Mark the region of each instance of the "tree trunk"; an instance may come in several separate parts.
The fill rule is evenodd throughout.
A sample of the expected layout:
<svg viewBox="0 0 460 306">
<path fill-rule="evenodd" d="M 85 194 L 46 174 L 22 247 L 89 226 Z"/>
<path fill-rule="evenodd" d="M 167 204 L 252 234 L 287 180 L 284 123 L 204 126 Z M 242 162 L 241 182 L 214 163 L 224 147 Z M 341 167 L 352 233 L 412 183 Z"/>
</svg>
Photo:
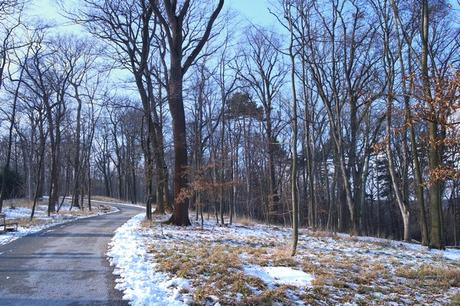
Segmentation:
<svg viewBox="0 0 460 306">
<path fill-rule="evenodd" d="M 189 204 L 187 196 L 187 161 L 186 138 L 186 124 L 182 93 L 183 79 L 181 64 L 181 52 L 173 49 L 171 52 L 171 66 L 168 92 L 169 98 L 169 106 L 172 116 L 173 138 L 175 162 L 174 183 L 174 202 L 173 213 L 170 219 L 170 223 L 181 226 L 187 226 L 191 224 L 189 219 L 188 210 Z"/>
<path fill-rule="evenodd" d="M 430 176 L 432 176 L 438 169 L 441 164 L 440 158 L 440 152 L 438 142 L 438 126 L 436 110 L 430 105 L 431 95 L 428 67 L 428 55 L 429 45 L 428 41 L 429 37 L 429 9 L 427 0 L 422 0 L 422 13 L 421 11 L 422 25 L 421 34 L 422 40 L 422 52 L 421 61 L 423 89 L 424 98 L 431 114 L 431 118 L 428 119 L 428 139 L 429 143 L 428 156 L 428 161 L 430 173 Z M 430 247 L 440 249 L 445 249 L 443 233 L 442 210 L 441 187 L 441 182 L 436 178 L 431 177 L 430 185 L 429 190 L 431 221 L 431 236 Z"/>
</svg>

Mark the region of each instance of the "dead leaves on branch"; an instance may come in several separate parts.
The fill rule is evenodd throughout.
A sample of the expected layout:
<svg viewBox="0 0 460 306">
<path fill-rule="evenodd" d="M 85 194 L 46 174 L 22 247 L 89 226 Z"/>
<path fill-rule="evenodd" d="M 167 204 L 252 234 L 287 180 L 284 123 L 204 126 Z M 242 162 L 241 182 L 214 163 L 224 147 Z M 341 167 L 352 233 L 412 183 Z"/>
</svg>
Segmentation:
<svg viewBox="0 0 460 306">
<path fill-rule="evenodd" d="M 236 185 L 242 184 L 241 182 L 234 180 L 227 180 L 221 181 L 217 178 L 213 178 L 212 172 L 220 169 L 221 166 L 217 163 L 212 163 L 199 167 L 198 169 L 190 166 L 186 167 L 183 175 L 190 178 L 190 180 L 187 188 L 183 188 L 175 198 L 176 204 L 187 200 L 193 197 L 196 192 L 212 194 L 214 193 L 217 194 L 221 189 L 228 190 L 232 188 Z"/>
</svg>

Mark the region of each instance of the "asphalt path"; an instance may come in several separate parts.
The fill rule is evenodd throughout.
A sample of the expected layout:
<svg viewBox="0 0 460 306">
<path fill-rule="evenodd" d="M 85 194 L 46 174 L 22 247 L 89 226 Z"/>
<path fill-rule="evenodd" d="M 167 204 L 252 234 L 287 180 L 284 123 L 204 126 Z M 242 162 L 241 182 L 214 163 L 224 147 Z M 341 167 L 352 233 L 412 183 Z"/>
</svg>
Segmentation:
<svg viewBox="0 0 460 306">
<path fill-rule="evenodd" d="M 11 305 L 127 305 L 127 302 L 122 300 L 122 293 L 115 289 L 115 277 L 106 257 L 107 246 L 111 239 L 115 230 L 133 216 L 144 211 L 140 208 L 123 205 L 110 204 L 120 209 L 118 212 L 74 221 L 49 228 L 41 232 L 21 238 L 0 247 L 0 306 Z"/>
</svg>

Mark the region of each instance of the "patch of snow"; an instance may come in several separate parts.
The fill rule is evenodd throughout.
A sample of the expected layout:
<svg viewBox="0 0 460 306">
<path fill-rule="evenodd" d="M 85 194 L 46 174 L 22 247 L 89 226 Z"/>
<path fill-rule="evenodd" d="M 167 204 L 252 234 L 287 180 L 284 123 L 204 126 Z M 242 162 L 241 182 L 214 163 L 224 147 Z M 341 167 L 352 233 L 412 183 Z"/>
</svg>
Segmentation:
<svg viewBox="0 0 460 306">
<path fill-rule="evenodd" d="M 417 244 L 370 237 L 352 237 L 348 235 L 317 232 L 313 232 L 304 228 L 300 229 L 298 252 L 291 262 L 290 252 L 284 253 L 285 249 L 290 251 L 291 229 L 260 224 L 217 226 L 213 220 L 205 220 L 203 225 L 193 220 L 190 227 L 178 227 L 162 223 L 169 216 L 155 216 L 155 222 L 147 229 L 140 224 L 144 218 L 143 214 L 127 224 L 117 239 L 112 241 L 110 255 L 114 256 L 113 263 L 119 278 L 116 285 L 134 305 L 178 305 L 198 303 L 204 305 L 229 304 L 244 305 L 246 297 L 239 293 L 223 291 L 219 296 L 210 295 L 199 301 L 191 300 L 197 281 L 208 281 L 211 276 L 202 274 L 192 280 L 177 278 L 170 279 L 175 275 L 158 272 L 158 263 L 166 251 L 175 250 L 180 253 L 182 249 L 208 247 L 210 252 L 217 247 L 228 248 L 238 255 L 244 273 L 260 279 L 271 289 L 284 284 L 293 286 L 284 292 L 289 301 L 289 305 L 303 305 L 302 294 L 310 294 L 313 288 L 322 288 L 324 300 L 315 300 L 318 305 L 359 305 L 374 301 L 387 305 L 414 304 L 429 304 L 436 300 L 439 305 L 448 305 L 452 296 L 457 292 L 458 288 L 441 290 L 434 286 L 417 284 L 411 279 L 399 275 L 403 269 L 417 269 L 423 264 L 444 269 L 455 264 L 452 260 L 459 260 L 460 250 L 434 251 Z M 324 277 L 324 285 L 313 284 L 315 274 L 303 273 L 303 262 L 312 266 L 306 272 L 318 270 L 318 275 L 323 271 L 327 272 Z M 249 284 L 253 297 L 263 293 L 259 287 L 254 287 Z M 229 268 L 228 273 L 241 272 L 240 268 Z M 283 267 L 283 259 L 290 259 L 289 267 Z M 151 248 L 155 249 L 155 253 L 148 253 Z M 211 282 L 209 286 L 216 286 L 216 282 Z M 260 252 L 249 252 L 261 248 Z M 368 284 L 362 285 L 362 281 L 368 281 Z"/>
<path fill-rule="evenodd" d="M 272 284 L 283 285 L 289 285 L 299 287 L 310 287 L 314 277 L 312 274 L 305 273 L 305 272 L 288 267 L 272 266 L 263 267 L 256 265 L 249 265 L 244 267 L 244 272 L 252 276 L 259 278 L 268 285 L 274 285 Z"/>
<path fill-rule="evenodd" d="M 442 256 L 447 259 L 454 261 L 460 261 L 460 249 L 448 249 L 444 250 L 433 250 L 433 252 Z"/>
<path fill-rule="evenodd" d="M 159 284 L 159 286 L 167 291 L 172 291 L 172 294 L 171 299 L 175 301 L 182 301 L 186 304 L 190 304 L 194 301 L 191 297 L 182 295 L 185 292 L 190 292 L 191 288 L 192 288 L 190 280 L 183 278 L 174 278 L 165 281 Z"/>
<path fill-rule="evenodd" d="M 96 200 L 92 200 L 92 202 L 105 204 L 109 204 L 124 206 L 140 208 L 145 209 L 145 206 L 140 205 L 136 204 L 123 203 L 115 202 L 106 201 Z"/>
<path fill-rule="evenodd" d="M 144 219 L 145 215 L 142 213 L 134 217 L 117 229 L 109 247 L 107 254 L 110 264 L 115 267 L 114 274 L 118 276 L 115 288 L 123 292 L 123 299 L 129 300 L 132 305 L 186 305 L 186 301 L 181 300 L 180 290 L 191 286 L 187 280 L 177 278 L 171 280 L 167 280 L 167 275 L 163 273 L 154 271 L 154 266 L 149 260 L 151 255 L 148 254 L 140 224 Z"/>
<path fill-rule="evenodd" d="M 436 250 L 435 249 L 429 250 L 426 246 L 422 246 L 421 244 L 412 243 L 401 241 L 392 240 L 383 238 L 364 236 L 358 236 L 353 238 L 361 242 L 380 244 L 387 245 L 395 249 L 406 249 L 406 250 L 418 253 L 418 255 L 423 255 L 427 254 L 436 255 L 452 261 L 460 261 L 460 249 L 456 249 Z M 346 239 L 350 239 L 352 237 L 348 234 L 340 233 L 336 236 Z"/>
<path fill-rule="evenodd" d="M 5 245 L 19 238 L 39 232 L 53 226 L 60 225 L 79 219 L 91 218 L 99 215 L 115 213 L 119 211 L 116 207 L 112 207 L 110 212 L 104 213 L 99 212 L 85 216 L 76 216 L 62 212 L 64 211 L 68 211 L 70 207 L 68 204 L 64 204 L 61 208 L 61 213 L 59 214 L 54 214 L 48 217 L 47 213 L 48 205 L 37 205 L 35 213 L 34 219 L 45 221 L 43 224 L 34 224 L 28 227 L 18 226 L 17 231 L 9 232 L 4 233 L 0 231 L 0 245 Z M 12 208 L 8 207 L 3 209 L 3 213 L 5 214 L 7 222 L 12 219 L 30 218 L 31 212 L 31 208 L 17 207 Z"/>
<path fill-rule="evenodd" d="M 32 234 L 39 232 L 51 226 L 56 225 L 52 223 L 49 224 L 46 224 L 33 226 L 29 228 L 20 227 L 19 226 L 17 231 L 13 232 L 9 232 L 0 234 L 0 245 L 4 245 L 13 241 L 19 238 Z"/>
<path fill-rule="evenodd" d="M 12 208 L 8 207 L 3 210 L 4 215 L 5 213 L 6 219 L 11 219 L 20 218 L 29 217 L 31 213 L 31 209 L 30 208 L 18 207 Z"/>
</svg>

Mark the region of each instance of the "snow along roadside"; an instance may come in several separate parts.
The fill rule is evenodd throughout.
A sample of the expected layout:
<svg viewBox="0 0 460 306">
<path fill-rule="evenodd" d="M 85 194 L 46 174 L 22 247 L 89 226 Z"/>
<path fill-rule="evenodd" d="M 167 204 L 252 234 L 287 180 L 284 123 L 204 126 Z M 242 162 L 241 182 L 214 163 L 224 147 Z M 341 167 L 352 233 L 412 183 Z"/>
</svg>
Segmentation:
<svg viewBox="0 0 460 306">
<path fill-rule="evenodd" d="M 120 212 L 118 208 L 111 206 L 111 211 L 104 213 L 99 212 L 95 214 L 83 216 L 75 216 L 63 214 L 59 215 L 52 215 L 51 217 L 45 216 L 40 215 L 40 207 L 37 207 L 35 219 L 42 219 L 50 222 L 49 223 L 34 225 L 27 227 L 18 226 L 18 230 L 14 232 L 8 232 L 0 234 L 0 246 L 5 245 L 23 237 L 40 232 L 54 226 L 62 225 L 67 223 L 81 219 L 85 219 L 95 217 L 102 215 L 106 215 L 115 213 Z M 17 207 L 11 213 L 11 209 L 7 208 L 4 211 L 8 218 L 13 218 L 30 217 L 31 210 L 29 208 Z M 67 206 L 63 206 L 62 209 L 67 209 Z"/>
<path fill-rule="evenodd" d="M 112 205 L 118 205 L 122 206 L 133 207 L 145 209 L 146 207 L 141 205 L 135 204 L 126 203 L 118 202 L 109 201 L 95 200 L 91 200 L 92 202 L 105 204 Z"/>
<path fill-rule="evenodd" d="M 122 291 L 124 300 L 129 300 L 131 305 L 186 305 L 186 301 L 180 301 L 181 296 L 179 290 L 190 287 L 188 280 L 176 278 L 171 280 L 165 273 L 155 272 L 155 263 L 152 262 L 152 255 L 147 253 L 147 249 L 145 244 L 151 230 L 142 227 L 141 224 L 145 217 L 144 213 L 135 216 L 128 221 L 116 230 L 114 236 L 109 244 L 109 249 L 107 255 L 111 266 L 114 266 L 114 274 L 118 276 L 116 280 L 116 284 L 115 288 Z"/>
</svg>

